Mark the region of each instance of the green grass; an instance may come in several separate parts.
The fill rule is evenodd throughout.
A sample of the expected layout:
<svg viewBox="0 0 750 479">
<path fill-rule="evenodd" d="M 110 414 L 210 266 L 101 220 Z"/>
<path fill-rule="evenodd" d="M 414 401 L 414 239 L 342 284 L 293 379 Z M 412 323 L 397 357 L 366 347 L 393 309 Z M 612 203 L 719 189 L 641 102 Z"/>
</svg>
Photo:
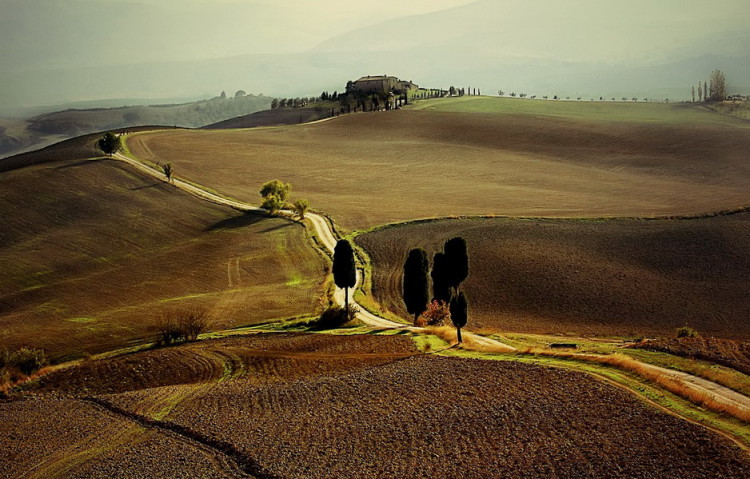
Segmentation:
<svg viewBox="0 0 750 479">
<path fill-rule="evenodd" d="M 519 114 L 602 122 L 630 122 L 680 125 L 685 124 L 728 125 L 750 127 L 750 123 L 712 111 L 704 107 L 695 105 L 636 102 L 539 100 L 519 99 L 500 97 L 472 97 L 464 96 L 422 101 L 407 108 L 418 110 L 424 110 L 468 113 L 505 114 L 512 115 Z"/>
</svg>

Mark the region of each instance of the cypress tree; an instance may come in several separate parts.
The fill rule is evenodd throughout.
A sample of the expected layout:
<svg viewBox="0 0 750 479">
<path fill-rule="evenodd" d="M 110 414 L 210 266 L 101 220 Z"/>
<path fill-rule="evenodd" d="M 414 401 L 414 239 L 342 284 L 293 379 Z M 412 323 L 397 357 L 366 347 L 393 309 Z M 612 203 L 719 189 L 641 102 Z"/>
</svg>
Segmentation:
<svg viewBox="0 0 750 479">
<path fill-rule="evenodd" d="M 452 321 L 457 330 L 457 337 L 458 343 L 462 343 L 461 329 L 467 324 L 468 316 L 468 302 L 464 292 L 461 292 L 453 298 L 450 303 L 450 312 Z"/>
<path fill-rule="evenodd" d="M 466 241 L 461 237 L 455 237 L 445 242 L 444 249 L 445 255 L 447 259 L 448 281 L 448 285 L 453 288 L 457 292 L 460 284 L 468 277 L 469 270 L 468 259 L 468 255 Z"/>
<path fill-rule="evenodd" d="M 334 250 L 333 263 L 333 270 L 334 280 L 337 287 L 345 289 L 345 306 L 348 318 L 349 310 L 349 288 L 354 287 L 356 283 L 356 267 L 353 250 L 351 244 L 346 240 L 339 240 Z"/>
<path fill-rule="evenodd" d="M 403 299 L 408 312 L 413 315 L 415 323 L 420 315 L 426 310 L 429 299 L 429 285 L 428 280 L 429 264 L 427 254 L 422 248 L 415 248 L 410 251 L 404 265 L 403 286 Z"/>
<path fill-rule="evenodd" d="M 451 292 L 448 278 L 447 259 L 443 252 L 439 252 L 434 255 L 433 261 L 433 265 L 431 273 L 433 293 L 433 299 L 440 301 L 449 302 L 451 297 Z"/>
</svg>

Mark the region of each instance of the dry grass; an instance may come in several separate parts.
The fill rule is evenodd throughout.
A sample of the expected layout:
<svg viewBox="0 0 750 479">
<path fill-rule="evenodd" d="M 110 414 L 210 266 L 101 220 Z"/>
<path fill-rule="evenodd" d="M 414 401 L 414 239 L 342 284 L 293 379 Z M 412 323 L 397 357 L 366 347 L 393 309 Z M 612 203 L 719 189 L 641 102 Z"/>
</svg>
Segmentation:
<svg viewBox="0 0 750 479">
<path fill-rule="evenodd" d="M 375 299 L 388 310 L 407 318 L 401 298 L 401 278 L 406 254 L 412 248 L 422 247 L 431 254 L 441 249 L 445 239 L 460 235 L 467 240 L 470 259 L 470 275 L 462 287 L 470 299 L 469 328 L 568 335 L 673 336 L 675 328 L 688 324 L 706 335 L 733 338 L 750 338 L 750 296 L 741 292 L 750 290 L 750 212 L 729 216 L 688 220 L 529 220 L 496 218 L 435 221 L 394 226 L 356 236 L 356 243 L 367 251 L 373 266 L 372 289 Z"/>
<path fill-rule="evenodd" d="M 519 352 L 523 354 L 529 354 L 586 361 L 610 366 L 634 373 L 657 384 L 670 392 L 711 410 L 728 414 L 744 421 L 750 424 L 750 412 L 747 408 L 743 408 L 717 399 L 715 395 L 705 391 L 696 389 L 680 379 L 666 375 L 644 363 L 624 354 L 617 353 L 608 355 L 587 354 L 555 351 L 535 348 L 527 348 Z"/>
<path fill-rule="evenodd" d="M 0 322 L 4 345 L 10 349 L 28 345 L 45 349 L 53 360 L 67 359 L 153 340 L 153 331 L 163 314 L 182 309 L 204 309 L 214 321 L 211 326 L 222 329 L 315 312 L 326 263 L 311 245 L 303 227 L 287 220 L 246 214 L 198 200 L 161 181 L 151 179 L 114 160 L 66 161 L 0 173 L 0 215 L 3 219 L 0 240 Z"/>
<path fill-rule="evenodd" d="M 664 124 L 634 115 L 630 122 L 607 122 L 605 113 L 593 119 L 537 116 L 530 114 L 497 112 L 490 114 L 418 111 L 395 111 L 379 113 L 349 115 L 318 124 L 239 131 L 169 131 L 133 136 L 127 141 L 133 153 L 144 160 L 170 162 L 187 178 L 240 199 L 256 202 L 258 185 L 267 179 L 281 178 L 310 200 L 312 206 L 331 215 L 346 228 L 361 228 L 396 221 L 435 216 L 490 214 L 537 216 L 669 215 L 720 210 L 746 205 L 750 169 L 745 154 L 750 132 L 741 121 L 710 122 L 713 114 L 705 113 L 706 123 Z"/>
</svg>

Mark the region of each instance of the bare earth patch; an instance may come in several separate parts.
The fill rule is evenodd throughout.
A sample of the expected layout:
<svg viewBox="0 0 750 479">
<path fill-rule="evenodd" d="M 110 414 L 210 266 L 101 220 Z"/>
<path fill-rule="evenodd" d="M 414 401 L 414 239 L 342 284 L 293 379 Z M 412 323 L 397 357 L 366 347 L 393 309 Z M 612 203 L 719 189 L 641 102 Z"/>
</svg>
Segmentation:
<svg viewBox="0 0 750 479">
<path fill-rule="evenodd" d="M 251 464 L 260 477 L 300 478 L 347 477 L 451 478 L 524 477 L 740 477 L 750 474 L 750 459 L 724 438 L 648 406 L 626 392 L 580 373 L 523 364 L 417 355 L 407 337 L 300 335 L 285 334 L 230 338 L 171 349 L 175 355 L 161 357 L 175 368 L 191 368 L 192 356 L 200 353 L 209 358 L 223 350 L 239 360 L 222 378 L 142 389 L 135 379 L 140 361 L 162 351 L 132 355 L 127 366 L 121 359 L 107 360 L 133 391 L 95 396 L 104 407 L 77 400 L 57 399 L 53 380 L 34 391 L 34 400 L 19 399 L 0 403 L 0 417 L 8 421 L 17 413 L 24 418 L 18 425 L 0 424 L 2 451 L 26 450 L 28 454 L 2 466 L 13 476 L 25 472 L 43 453 L 42 443 L 59 452 L 43 461 L 48 471 L 59 471 L 72 461 L 71 443 L 86 442 L 90 457 L 76 456 L 78 477 L 103 477 L 117 459 L 120 475 L 239 475 L 231 469 L 239 463 Z M 213 465 L 180 459 L 190 448 L 214 455 Z M 147 419 L 151 435 L 126 437 L 123 422 L 142 428 Z M 95 422 L 112 414 L 111 428 L 119 427 L 123 432 L 113 438 Z M 53 420 L 69 410 L 82 411 L 58 424 Z M 63 435 L 68 420 L 79 425 L 74 435 Z M 79 371 L 85 376 L 95 371 L 85 364 Z M 143 461 L 136 461 L 134 454 L 143 454 Z"/>
</svg>

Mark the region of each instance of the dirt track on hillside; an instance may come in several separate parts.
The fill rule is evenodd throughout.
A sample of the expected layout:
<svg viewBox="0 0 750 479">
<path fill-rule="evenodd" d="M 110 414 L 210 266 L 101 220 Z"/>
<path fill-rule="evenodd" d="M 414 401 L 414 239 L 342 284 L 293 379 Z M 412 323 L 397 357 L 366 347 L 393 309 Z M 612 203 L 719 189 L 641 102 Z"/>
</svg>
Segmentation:
<svg viewBox="0 0 750 479">
<path fill-rule="evenodd" d="M 127 143 L 137 157 L 147 160 L 173 163 L 179 175 L 238 199 L 255 202 L 258 185 L 275 177 L 294 184 L 294 194 L 309 199 L 313 207 L 326 212 L 346 228 L 363 228 L 389 222 L 436 216 L 491 214 L 521 216 L 645 216 L 699 213 L 747 206 L 750 171 L 746 155 L 750 129 L 730 126 L 591 121 L 536 117 L 531 115 L 494 115 L 409 111 L 379 113 L 349 115 L 318 124 L 239 131 L 166 131 L 133 136 Z"/>
</svg>

